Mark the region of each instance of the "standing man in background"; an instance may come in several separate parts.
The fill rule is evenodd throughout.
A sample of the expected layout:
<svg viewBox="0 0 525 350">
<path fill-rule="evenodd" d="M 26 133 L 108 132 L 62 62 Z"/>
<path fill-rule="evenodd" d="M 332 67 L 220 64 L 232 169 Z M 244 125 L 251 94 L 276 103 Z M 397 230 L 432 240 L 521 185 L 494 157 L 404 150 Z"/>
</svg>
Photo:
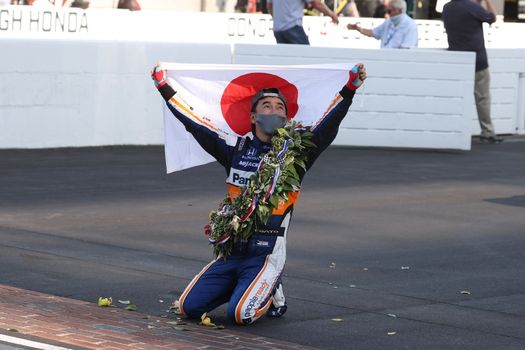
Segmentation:
<svg viewBox="0 0 525 350">
<path fill-rule="evenodd" d="M 361 28 L 358 23 L 354 24 L 348 24 L 347 27 L 350 30 L 356 30 L 363 35 L 381 40 L 381 48 L 414 48 L 418 46 L 418 31 L 416 22 L 406 14 L 406 2 L 403 0 L 392 0 L 388 3 L 386 11 L 390 17 L 380 25 L 372 29 Z"/>
<path fill-rule="evenodd" d="M 481 131 L 480 140 L 485 142 L 498 143 L 502 142 L 503 138 L 496 135 L 491 119 L 490 102 L 491 104 L 490 87 L 490 73 L 488 67 L 488 61 L 483 32 L 483 22 L 491 24 L 495 22 L 496 18 L 496 11 L 494 6 L 490 0 L 484 0 L 488 10 L 484 9 L 478 1 L 468 0 L 453 0 L 444 6 L 442 14 L 442 18 L 448 37 L 449 50 L 458 51 L 471 51 L 476 53 L 475 82 L 474 92 L 476 105 Z"/>
<path fill-rule="evenodd" d="M 333 23 L 338 24 L 338 16 L 319 0 L 267 0 L 267 6 L 268 12 L 273 16 L 273 27 L 274 35 L 278 43 L 287 44 L 298 44 L 309 45 L 309 40 L 302 26 L 302 21 L 304 14 L 304 4 L 307 3 L 325 15 L 330 17 Z"/>
</svg>

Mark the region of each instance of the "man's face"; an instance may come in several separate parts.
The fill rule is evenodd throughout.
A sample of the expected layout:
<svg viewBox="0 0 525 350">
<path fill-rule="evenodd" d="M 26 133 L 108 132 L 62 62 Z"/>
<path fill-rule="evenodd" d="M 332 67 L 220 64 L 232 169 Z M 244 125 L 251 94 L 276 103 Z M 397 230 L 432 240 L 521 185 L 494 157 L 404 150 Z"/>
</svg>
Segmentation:
<svg viewBox="0 0 525 350">
<path fill-rule="evenodd" d="M 401 14 L 402 11 L 401 10 L 394 7 L 389 4 L 387 7 L 386 11 L 390 18 L 391 17 L 396 16 L 400 14 Z"/>
<path fill-rule="evenodd" d="M 259 100 L 256 106 L 255 111 L 256 114 L 276 114 L 281 116 L 286 117 L 286 109 L 285 105 L 281 99 L 277 97 L 266 97 L 260 100 Z M 255 119 L 252 120 L 255 122 Z M 252 115 L 253 117 L 253 112 Z"/>
<path fill-rule="evenodd" d="M 256 121 L 256 115 L 262 116 L 267 115 L 277 115 L 282 117 L 286 119 L 286 107 L 284 103 L 280 98 L 276 97 L 266 97 L 259 100 L 255 108 L 255 111 L 251 113 L 250 117 L 251 123 L 255 125 L 256 134 L 260 135 L 265 132 L 261 130 L 261 126 Z"/>
</svg>

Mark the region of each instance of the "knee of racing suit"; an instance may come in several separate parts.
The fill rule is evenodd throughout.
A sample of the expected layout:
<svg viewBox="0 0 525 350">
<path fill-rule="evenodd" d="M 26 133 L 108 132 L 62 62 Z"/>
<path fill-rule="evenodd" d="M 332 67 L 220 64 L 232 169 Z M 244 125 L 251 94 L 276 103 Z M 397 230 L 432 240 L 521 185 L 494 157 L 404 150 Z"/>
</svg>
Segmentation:
<svg viewBox="0 0 525 350">
<path fill-rule="evenodd" d="M 197 298 L 191 298 L 189 294 L 180 304 L 180 308 L 182 315 L 187 317 L 191 319 L 198 318 L 200 318 L 204 313 L 209 311 L 204 306 L 204 305 L 199 304 L 197 300 L 194 300 Z"/>
<path fill-rule="evenodd" d="M 227 314 L 227 316 L 231 321 L 236 323 L 240 325 L 247 325 L 251 324 L 256 320 L 251 317 L 245 317 L 244 315 L 244 311 L 246 310 L 240 310 L 239 314 L 237 315 L 236 316 L 237 312 L 236 312 L 238 304 L 233 304 L 235 305 L 228 305 Z"/>
<path fill-rule="evenodd" d="M 270 298 L 262 304 L 254 298 L 250 299 L 241 300 L 237 303 L 233 303 L 228 305 L 227 314 L 228 318 L 234 322 L 240 325 L 248 325 L 254 323 L 258 319 L 264 314 L 265 314 L 273 299 Z"/>
</svg>

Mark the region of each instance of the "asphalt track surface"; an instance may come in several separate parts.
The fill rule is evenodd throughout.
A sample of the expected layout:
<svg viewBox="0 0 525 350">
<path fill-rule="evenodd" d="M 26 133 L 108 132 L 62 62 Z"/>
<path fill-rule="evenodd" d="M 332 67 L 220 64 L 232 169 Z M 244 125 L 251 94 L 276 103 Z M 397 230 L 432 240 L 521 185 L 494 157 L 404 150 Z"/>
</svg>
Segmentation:
<svg viewBox="0 0 525 350">
<path fill-rule="evenodd" d="M 288 240 L 288 255 L 284 284 L 290 311 L 281 319 L 262 319 L 252 326 L 240 327 L 226 321 L 224 307 L 212 313 L 214 321 L 245 332 L 327 349 L 525 349 L 525 138 L 510 138 L 500 145 L 481 144 L 474 139 L 471 152 L 331 148 L 323 154 L 306 177 Z M 101 296 L 130 300 L 138 305 L 139 311 L 156 315 L 164 314 L 171 300 L 179 295 L 187 283 L 211 258 L 211 250 L 202 232 L 209 211 L 214 209 L 225 193 L 223 169 L 215 163 L 168 175 L 164 174 L 163 151 L 161 147 L 108 147 L 96 148 L 44 150 L 0 150 L 0 283 L 37 291 L 95 302 Z"/>
</svg>

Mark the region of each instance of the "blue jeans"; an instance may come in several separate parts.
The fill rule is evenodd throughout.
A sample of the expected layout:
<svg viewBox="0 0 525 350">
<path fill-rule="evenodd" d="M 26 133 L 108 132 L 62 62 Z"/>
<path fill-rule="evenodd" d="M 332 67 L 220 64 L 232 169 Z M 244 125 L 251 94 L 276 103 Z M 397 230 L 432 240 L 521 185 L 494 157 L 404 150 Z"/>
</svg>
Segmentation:
<svg viewBox="0 0 525 350">
<path fill-rule="evenodd" d="M 278 43 L 283 44 L 299 44 L 308 45 L 310 44 L 307 36 L 302 26 L 297 25 L 289 29 L 282 31 L 274 31 L 274 35 Z"/>
</svg>

